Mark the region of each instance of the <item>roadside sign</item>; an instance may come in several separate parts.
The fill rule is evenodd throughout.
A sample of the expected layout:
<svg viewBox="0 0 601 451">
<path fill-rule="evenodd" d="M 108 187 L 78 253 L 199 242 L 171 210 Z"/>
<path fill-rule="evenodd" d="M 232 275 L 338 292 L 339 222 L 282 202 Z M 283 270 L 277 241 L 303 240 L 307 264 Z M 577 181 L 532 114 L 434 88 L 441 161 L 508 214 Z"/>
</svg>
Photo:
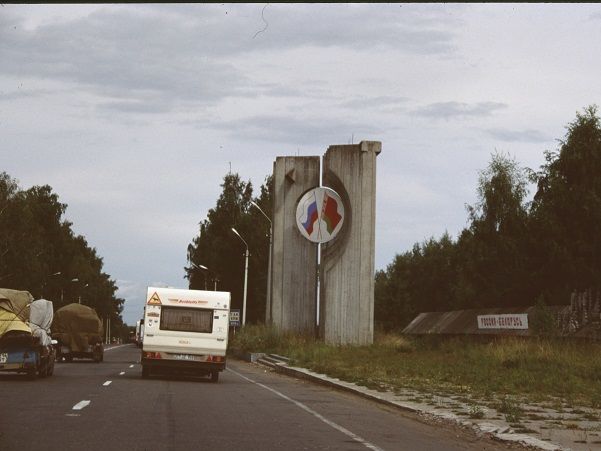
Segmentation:
<svg viewBox="0 0 601 451">
<path fill-rule="evenodd" d="M 230 322 L 230 326 L 239 327 L 240 325 L 240 310 L 238 309 L 236 310 L 231 310 L 230 313 L 230 319 L 229 317 Z"/>
<path fill-rule="evenodd" d="M 493 314 L 489 315 L 477 315 L 478 327 L 480 329 L 528 329 L 528 314 Z"/>
</svg>

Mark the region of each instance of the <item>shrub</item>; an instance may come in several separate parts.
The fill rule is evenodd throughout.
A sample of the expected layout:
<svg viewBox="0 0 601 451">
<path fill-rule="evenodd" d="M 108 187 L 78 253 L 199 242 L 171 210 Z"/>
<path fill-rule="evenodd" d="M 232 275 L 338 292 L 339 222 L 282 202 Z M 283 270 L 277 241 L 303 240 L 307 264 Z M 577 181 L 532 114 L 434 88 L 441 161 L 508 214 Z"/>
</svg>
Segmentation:
<svg viewBox="0 0 601 451">
<path fill-rule="evenodd" d="M 551 309 L 545 304 L 544 295 L 540 295 L 531 315 L 530 326 L 534 333 L 538 335 L 543 335 L 547 336 L 556 334 L 556 320 L 555 315 Z"/>
</svg>

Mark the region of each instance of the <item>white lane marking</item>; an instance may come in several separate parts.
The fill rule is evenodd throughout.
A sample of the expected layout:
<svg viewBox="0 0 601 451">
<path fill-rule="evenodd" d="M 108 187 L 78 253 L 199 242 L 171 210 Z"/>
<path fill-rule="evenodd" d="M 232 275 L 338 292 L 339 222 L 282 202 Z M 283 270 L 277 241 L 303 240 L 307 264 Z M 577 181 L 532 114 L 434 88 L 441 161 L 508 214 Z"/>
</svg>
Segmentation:
<svg viewBox="0 0 601 451">
<path fill-rule="evenodd" d="M 104 348 L 104 352 L 109 351 L 120 348 L 126 346 L 130 346 L 127 344 L 121 344 L 123 345 L 119 345 L 107 348 Z"/>
<path fill-rule="evenodd" d="M 109 380 L 107 381 L 103 384 L 103 386 L 107 386 L 111 384 L 113 382 Z"/>
<path fill-rule="evenodd" d="M 69 414 L 65 414 L 65 416 L 76 417 L 82 416 L 79 414 L 67 413 Z"/>
<path fill-rule="evenodd" d="M 129 368 L 133 368 L 135 366 L 133 364 L 129 366 Z"/>
<path fill-rule="evenodd" d="M 346 435 L 355 441 L 374 451 L 383 451 L 383 449 L 367 441 L 349 430 L 326 418 L 317 412 L 300 402 L 295 400 L 272 388 L 251 379 L 227 367 L 227 370 L 248 381 L 261 387 L 294 404 L 317 418 L 328 425 Z"/>
<path fill-rule="evenodd" d="M 83 400 L 81 401 L 72 407 L 72 410 L 81 410 L 90 404 L 92 402 L 89 400 Z"/>
<path fill-rule="evenodd" d="M 123 375 L 126 373 L 124 372 L 120 372 L 119 375 Z"/>
</svg>

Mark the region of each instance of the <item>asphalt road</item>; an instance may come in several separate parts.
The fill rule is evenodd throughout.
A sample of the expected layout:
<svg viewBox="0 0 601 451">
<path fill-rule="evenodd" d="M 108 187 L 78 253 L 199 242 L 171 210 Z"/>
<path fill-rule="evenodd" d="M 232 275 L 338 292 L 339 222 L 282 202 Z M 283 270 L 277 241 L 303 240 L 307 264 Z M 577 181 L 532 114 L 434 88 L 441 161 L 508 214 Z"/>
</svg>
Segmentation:
<svg viewBox="0 0 601 451">
<path fill-rule="evenodd" d="M 141 368 L 138 363 L 140 352 L 133 344 L 105 350 L 105 360 L 101 364 L 83 360 L 70 363 L 57 363 L 53 377 L 30 381 L 21 376 L 0 374 L 0 450 L 226 450 L 497 450 L 508 449 L 505 445 L 485 439 L 446 425 L 429 425 L 413 416 L 352 395 L 277 374 L 255 365 L 230 359 L 218 383 L 211 383 L 208 379 L 166 376 L 141 379 Z"/>
</svg>

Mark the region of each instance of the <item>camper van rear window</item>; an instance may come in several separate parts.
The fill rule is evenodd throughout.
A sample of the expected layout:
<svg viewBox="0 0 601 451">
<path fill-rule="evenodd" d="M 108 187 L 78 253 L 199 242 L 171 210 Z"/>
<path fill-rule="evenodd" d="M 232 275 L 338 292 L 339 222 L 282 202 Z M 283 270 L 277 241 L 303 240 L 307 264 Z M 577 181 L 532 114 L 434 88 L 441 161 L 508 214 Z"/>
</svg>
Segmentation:
<svg viewBox="0 0 601 451">
<path fill-rule="evenodd" d="M 176 307 L 163 307 L 161 311 L 160 330 L 192 332 L 203 333 L 212 333 L 213 310 L 207 309 L 188 308 Z"/>
</svg>

